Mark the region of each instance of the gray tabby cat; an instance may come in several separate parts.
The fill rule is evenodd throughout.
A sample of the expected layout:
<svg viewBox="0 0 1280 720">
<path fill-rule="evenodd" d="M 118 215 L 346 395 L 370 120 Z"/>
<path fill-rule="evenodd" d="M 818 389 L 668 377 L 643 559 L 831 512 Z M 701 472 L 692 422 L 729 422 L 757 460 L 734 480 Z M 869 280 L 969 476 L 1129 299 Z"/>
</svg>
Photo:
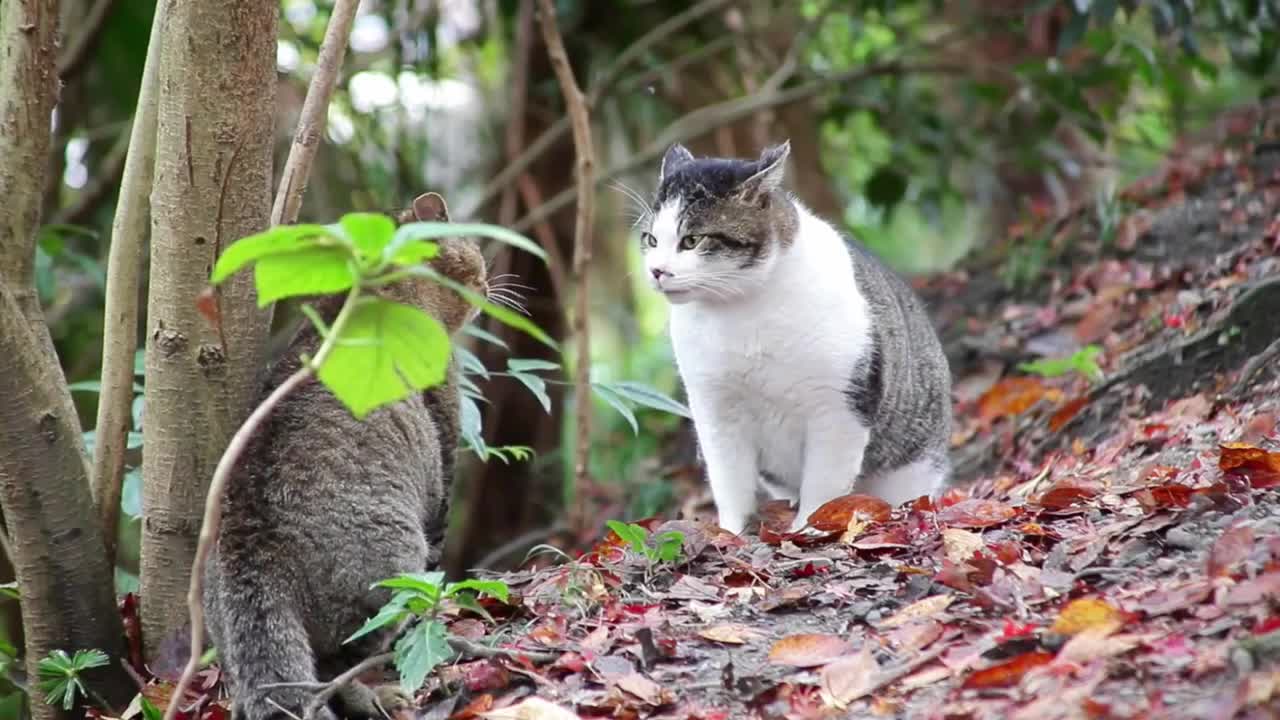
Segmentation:
<svg viewBox="0 0 1280 720">
<path fill-rule="evenodd" d="M 663 159 L 656 197 L 638 222 L 648 279 L 670 302 L 670 330 L 679 371 L 685 386 L 721 527 L 741 533 L 757 506 L 757 489 L 799 504 L 794 529 L 801 529 L 810 514 L 828 500 L 853 491 L 876 495 L 894 504 L 936 491 L 949 476 L 950 374 L 940 343 L 919 298 L 901 278 L 782 189 L 789 143 L 766 150 L 757 161 L 694 157 L 679 144 L 670 148 Z"/>
<path fill-rule="evenodd" d="M 423 572 L 439 564 L 459 429 L 455 369 L 450 367 L 447 383 L 375 411 L 360 422 L 317 380 L 302 385 L 276 407 L 244 453 L 226 490 L 223 525 L 207 572 L 204 602 L 210 634 L 234 697 L 234 720 L 264 720 L 302 714 L 313 693 L 302 689 L 263 689 L 263 684 L 331 679 L 369 656 L 386 650 L 396 630 L 375 632 L 347 645 L 341 643 L 391 598 L 389 589 L 370 590 L 371 584 L 404 572 Z M 428 311 L 452 335 L 474 316 L 475 308 L 455 292 L 426 279 L 408 279 L 380 290 L 383 297 Z M 483 294 L 488 292 L 484 260 L 475 242 L 464 239 L 445 239 L 431 265 L 445 275 Z M 408 704 L 395 684 L 372 689 L 355 683 L 338 695 L 335 705 L 345 716 L 372 718 Z M 302 353 L 314 354 L 322 340 L 310 323 L 302 324 L 282 360 L 269 371 L 262 398 L 298 369 Z M 396 220 L 449 220 L 445 201 L 430 192 L 416 199 L 412 210 L 396 214 Z M 314 306 L 327 323 L 332 323 L 345 297 L 323 297 Z M 334 717 L 328 707 L 322 717 Z"/>
</svg>

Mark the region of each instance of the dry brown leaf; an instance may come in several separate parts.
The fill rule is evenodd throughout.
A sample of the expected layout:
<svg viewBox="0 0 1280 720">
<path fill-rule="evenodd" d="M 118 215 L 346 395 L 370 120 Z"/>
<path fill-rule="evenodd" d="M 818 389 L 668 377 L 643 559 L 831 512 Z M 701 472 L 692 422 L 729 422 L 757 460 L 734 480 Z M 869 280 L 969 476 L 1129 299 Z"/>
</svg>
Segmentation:
<svg viewBox="0 0 1280 720">
<path fill-rule="evenodd" d="M 531 697 L 519 703 L 503 708 L 481 713 L 480 716 L 489 720 L 580 720 L 579 716 L 571 711 L 550 702 L 537 697 Z"/>
<path fill-rule="evenodd" d="M 807 518 L 809 526 L 825 532 L 843 532 L 851 529 L 856 522 L 864 527 L 871 522 L 884 522 L 890 519 L 892 508 L 887 502 L 877 497 L 866 495 L 852 494 L 833 499 L 822 505 Z"/>
<path fill-rule="evenodd" d="M 1019 511 L 1008 505 L 995 500 L 967 499 L 940 510 L 937 516 L 938 524 L 946 526 L 968 528 L 982 528 L 1000 524 L 1009 520 L 1016 516 Z"/>
<path fill-rule="evenodd" d="M 858 654 L 838 659 L 822 668 L 820 679 L 822 697 L 826 703 L 841 709 L 874 689 L 879 675 L 879 667 L 868 644 Z"/>
<path fill-rule="evenodd" d="M 1052 402 L 1059 402 L 1063 396 L 1061 390 L 1046 386 L 1043 381 L 1036 377 L 1009 377 L 1001 380 L 984 393 L 978 402 L 978 415 L 980 420 L 988 424 L 1002 417 L 1016 415 L 1026 411 L 1043 398 L 1047 398 Z"/>
<path fill-rule="evenodd" d="M 1252 527 L 1241 525 L 1229 529 L 1216 540 L 1211 550 L 1208 561 L 1208 576 L 1213 577 L 1222 577 L 1230 575 L 1235 565 L 1247 559 L 1254 545 L 1254 533 Z"/>
<path fill-rule="evenodd" d="M 1088 628 L 1075 635 L 1061 648 L 1057 657 L 1059 661 L 1084 664 L 1096 659 L 1112 657 L 1126 653 L 1141 644 L 1147 638 L 1137 635 L 1112 635 L 1117 626 L 1113 624 Z"/>
<path fill-rule="evenodd" d="M 777 641 L 770 650 L 769 662 L 797 667 L 812 667 L 823 665 L 847 654 L 852 651 L 852 647 L 843 639 L 833 635 L 821 634 L 798 634 L 785 637 Z"/>
<path fill-rule="evenodd" d="M 931 617 L 944 610 L 954 601 L 954 596 L 947 594 L 940 594 L 922 599 L 903 608 L 876 626 L 880 629 L 893 628 L 909 622 Z"/>
<path fill-rule="evenodd" d="M 739 645 L 762 637 L 761 633 L 748 626 L 734 623 L 724 623 L 711 626 L 698 631 L 698 635 L 705 639 L 721 643 Z"/>
<path fill-rule="evenodd" d="M 967 689 L 978 688 L 1007 687 L 1018 683 L 1029 670 L 1051 663 L 1055 655 L 1045 652 L 1032 652 L 1021 655 L 1010 660 L 975 672 L 966 679 L 962 686 Z"/>
<path fill-rule="evenodd" d="M 652 680 L 638 672 L 633 672 L 618 678 L 615 682 L 618 687 L 651 705 L 662 705 L 666 700 L 662 687 Z"/>
<path fill-rule="evenodd" d="M 985 545 L 980 535 L 969 531 L 957 528 L 943 528 L 941 532 L 947 558 L 956 563 L 962 563 L 972 558 L 974 552 L 981 550 Z"/>
</svg>

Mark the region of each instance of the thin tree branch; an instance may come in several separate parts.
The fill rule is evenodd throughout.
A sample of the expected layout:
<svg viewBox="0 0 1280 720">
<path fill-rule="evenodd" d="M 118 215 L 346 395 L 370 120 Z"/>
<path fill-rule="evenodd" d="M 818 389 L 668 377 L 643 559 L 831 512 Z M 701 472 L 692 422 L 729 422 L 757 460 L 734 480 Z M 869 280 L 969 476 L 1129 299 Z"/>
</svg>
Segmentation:
<svg viewBox="0 0 1280 720">
<path fill-rule="evenodd" d="M 328 109 L 334 86 L 345 55 L 352 24 L 359 4 L 358 0 L 336 0 L 319 53 L 314 73 L 304 100 L 297 130 L 281 178 L 271 215 L 271 225 L 291 224 L 296 222 L 314 158 L 325 127 Z"/>
<path fill-rule="evenodd" d="M 115 0 L 96 0 L 83 21 L 76 23 L 80 29 L 58 58 L 57 67 L 58 75 L 64 82 L 80 71 L 100 37 L 105 21 L 114 5 Z M 157 3 L 155 14 L 160 14 L 162 3 Z"/>
<path fill-rule="evenodd" d="M 520 0 L 515 37 L 515 51 L 512 58 L 510 83 L 511 89 L 505 139 L 506 145 L 505 150 L 507 162 L 517 158 L 525 138 L 525 114 L 528 91 L 528 67 L 531 54 L 534 14 L 534 0 Z M 498 217 L 500 225 L 509 225 L 516 220 L 517 188 L 509 185 L 503 189 Z M 528 173 L 520 173 L 520 179 L 524 178 Z"/>
<path fill-rule="evenodd" d="M 933 64 L 909 64 L 898 61 L 889 61 L 812 79 L 800 84 L 773 92 L 733 98 L 692 111 L 671 124 L 666 131 L 644 149 L 622 162 L 597 174 L 593 183 L 598 185 L 641 168 L 660 158 L 669 146 L 676 142 L 684 142 L 702 135 L 724 124 L 730 123 L 766 108 L 787 104 L 816 95 L 831 86 L 861 81 L 873 77 L 897 73 L 952 73 L 961 71 L 956 66 Z M 531 211 L 511 228 L 517 231 L 522 231 L 572 203 L 576 190 L 568 189 L 556 195 L 541 206 Z"/>
<path fill-rule="evenodd" d="M 218 463 L 208 490 L 196 552 L 193 560 L 187 601 L 191 626 L 191 646 L 189 658 L 164 715 L 164 720 L 174 720 L 180 708 L 182 699 L 198 671 L 204 640 L 203 584 L 207 561 L 219 532 L 222 516 L 222 499 L 233 469 L 259 427 L 274 408 L 295 389 L 310 379 L 331 353 L 354 307 L 360 288 L 359 284 L 352 287 L 342 308 L 314 357 L 286 379 L 253 411 L 236 432 Z"/>
<path fill-rule="evenodd" d="M 91 475 L 91 487 L 102 526 L 108 563 L 114 567 L 127 435 L 131 424 L 135 357 L 138 342 L 139 290 L 150 216 L 150 197 L 155 167 L 159 67 L 162 55 L 163 31 L 170 3 L 160 2 L 155 8 L 141 83 L 132 125 L 127 134 L 128 142 L 109 248 L 105 294 L 102 372 Z"/>
<path fill-rule="evenodd" d="M 705 16 L 730 4 L 734 0 L 703 0 L 693 6 L 661 23 L 646 33 L 625 49 L 601 74 L 598 81 L 594 82 L 585 102 L 589 110 L 594 108 L 601 98 L 609 91 L 625 69 L 632 61 L 640 57 L 654 45 Z M 570 118 L 564 117 L 550 126 L 486 185 L 473 205 L 461 213 L 461 217 L 472 216 L 496 197 L 535 161 L 555 143 L 571 130 Z"/>
<path fill-rule="evenodd" d="M 585 490 L 588 486 L 592 398 L 590 386 L 589 272 L 592 254 L 592 236 L 594 225 L 595 184 L 593 180 L 595 163 L 589 112 L 586 100 L 576 82 L 556 20 L 553 0 L 538 0 L 538 19 L 551 63 L 558 80 L 571 123 L 576 157 L 575 175 L 577 200 L 573 273 L 576 286 L 576 309 L 573 320 L 577 355 L 574 375 L 576 431 L 577 441 L 575 455 L 575 485 L 579 508 L 575 524 L 585 521 L 585 513 L 581 512 L 585 501 Z"/>
<path fill-rule="evenodd" d="M 569 530 L 569 525 L 559 523 L 554 525 L 535 529 L 525 533 L 507 542 L 485 555 L 474 567 L 481 570 L 490 569 L 500 561 L 519 550 L 543 541 L 556 534 Z"/>
</svg>

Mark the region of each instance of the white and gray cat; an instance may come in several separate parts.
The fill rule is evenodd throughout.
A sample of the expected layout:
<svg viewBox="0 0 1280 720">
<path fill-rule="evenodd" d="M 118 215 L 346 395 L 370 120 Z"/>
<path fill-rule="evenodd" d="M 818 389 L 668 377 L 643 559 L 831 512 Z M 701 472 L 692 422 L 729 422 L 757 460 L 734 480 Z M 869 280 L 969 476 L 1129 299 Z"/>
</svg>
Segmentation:
<svg viewBox="0 0 1280 720">
<path fill-rule="evenodd" d="M 677 143 L 664 154 L 656 196 L 638 222 L 648 279 L 670 302 L 670 330 L 679 372 L 685 386 L 721 527 L 740 534 L 757 507 L 757 489 L 798 504 L 797 531 L 821 504 L 852 491 L 875 495 L 895 504 L 937 491 L 949 478 L 950 373 L 941 345 L 919 298 L 908 284 L 868 252 L 809 211 L 781 187 L 790 143 L 767 149 L 758 160 L 697 158 Z"/>
</svg>

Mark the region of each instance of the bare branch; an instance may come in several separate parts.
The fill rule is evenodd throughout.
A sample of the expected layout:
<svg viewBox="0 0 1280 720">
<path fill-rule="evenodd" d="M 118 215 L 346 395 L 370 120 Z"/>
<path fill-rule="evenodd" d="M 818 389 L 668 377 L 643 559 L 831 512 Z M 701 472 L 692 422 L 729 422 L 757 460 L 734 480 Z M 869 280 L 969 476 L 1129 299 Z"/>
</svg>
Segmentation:
<svg viewBox="0 0 1280 720">
<path fill-rule="evenodd" d="M 291 224 L 296 222 L 314 158 L 327 121 L 327 112 L 335 83 L 344 58 L 353 21 L 359 4 L 358 0 L 336 0 L 319 53 L 315 69 L 302 108 L 298 127 L 281 178 L 271 215 L 271 225 Z"/>
<path fill-rule="evenodd" d="M 711 13 L 728 5 L 733 0 L 703 0 L 693 6 L 656 26 L 625 49 L 601 74 L 598 81 L 594 83 L 585 101 L 589 111 L 609 91 L 630 63 L 641 56 L 655 44 Z M 570 130 L 571 121 L 567 117 L 559 120 L 544 131 L 541 135 L 528 145 L 520 156 L 512 160 L 487 184 L 471 207 L 463 211 L 460 216 L 465 217 L 472 216 L 496 197 L 535 161 Z"/>
<path fill-rule="evenodd" d="M 551 63 L 559 83 L 571 123 L 576 157 L 575 175 L 577 199 L 573 272 L 576 288 L 576 311 L 574 315 L 574 333 L 577 356 L 574 376 L 576 432 L 577 440 L 575 456 L 575 484 L 580 506 L 588 483 L 592 398 L 590 385 L 589 270 L 592 253 L 591 243 L 594 226 L 595 185 L 593 181 L 594 155 L 589 113 L 586 100 L 576 82 L 555 17 L 553 0 L 538 0 L 538 19 Z M 577 522 L 585 520 L 579 512 Z"/>
<path fill-rule="evenodd" d="M 102 372 L 91 480 L 97 511 L 102 523 L 108 562 L 114 566 L 127 436 L 130 427 L 139 314 L 139 290 L 150 215 L 150 193 L 154 179 L 159 65 L 161 61 L 162 32 L 170 3 L 158 3 L 155 10 L 133 124 L 129 131 L 122 179 L 112 229 L 107 266 Z"/>
<path fill-rule="evenodd" d="M 794 102 L 814 96 L 832 86 L 861 81 L 873 77 L 898 73 L 947 73 L 960 71 L 954 66 L 930 64 L 908 64 L 897 61 L 889 61 L 812 79 L 788 88 L 730 99 L 691 111 L 670 125 L 666 131 L 643 150 L 624 161 L 597 174 L 593 183 L 598 185 L 641 168 L 657 160 L 673 142 L 684 142 L 764 109 Z M 577 190 L 567 189 L 532 211 L 515 224 L 512 229 L 522 231 L 572 203 Z"/>
<path fill-rule="evenodd" d="M 59 56 L 57 66 L 58 76 L 65 81 L 80 71 L 101 34 L 105 21 L 114 5 L 115 0 L 96 0 L 83 21 L 76 24 L 80 29 L 77 35 L 67 43 L 66 49 Z M 156 15 L 161 14 L 161 3 L 156 5 Z"/>
</svg>

